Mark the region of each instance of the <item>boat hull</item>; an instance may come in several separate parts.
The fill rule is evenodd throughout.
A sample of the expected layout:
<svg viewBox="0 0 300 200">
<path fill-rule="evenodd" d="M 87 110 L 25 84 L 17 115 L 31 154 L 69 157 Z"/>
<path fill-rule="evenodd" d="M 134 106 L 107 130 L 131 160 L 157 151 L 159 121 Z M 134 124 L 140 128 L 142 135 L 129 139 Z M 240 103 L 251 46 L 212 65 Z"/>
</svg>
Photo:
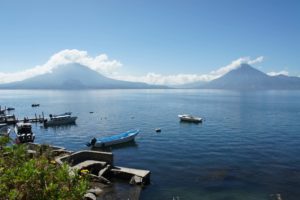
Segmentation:
<svg viewBox="0 0 300 200">
<path fill-rule="evenodd" d="M 23 134 L 21 135 L 17 135 L 16 142 L 18 144 L 23 143 L 34 142 L 35 138 L 35 135 L 33 134 Z"/>
<path fill-rule="evenodd" d="M 202 122 L 202 120 L 190 119 L 181 119 L 183 118 L 179 119 L 183 122 L 189 122 L 198 123 Z"/>
<path fill-rule="evenodd" d="M 67 117 L 69 118 L 65 118 L 60 120 L 53 120 L 45 121 L 44 124 L 46 126 L 55 126 L 64 125 L 71 124 L 75 124 L 77 117 Z"/>
<path fill-rule="evenodd" d="M 178 115 L 178 116 L 182 122 L 187 122 L 198 123 L 202 122 L 202 118 L 197 117 L 193 117 L 185 115 Z"/>
</svg>

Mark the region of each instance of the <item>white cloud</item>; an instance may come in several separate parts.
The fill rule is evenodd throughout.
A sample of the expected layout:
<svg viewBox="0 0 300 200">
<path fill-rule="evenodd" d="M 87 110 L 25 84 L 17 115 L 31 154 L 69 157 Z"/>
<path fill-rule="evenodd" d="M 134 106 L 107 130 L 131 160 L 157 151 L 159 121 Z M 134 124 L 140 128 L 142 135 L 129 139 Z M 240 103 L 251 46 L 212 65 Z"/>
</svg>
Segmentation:
<svg viewBox="0 0 300 200">
<path fill-rule="evenodd" d="M 182 74 L 164 75 L 156 73 L 148 73 L 145 75 L 140 76 L 122 75 L 118 73 L 118 69 L 122 66 L 121 62 L 114 60 L 110 60 L 106 54 L 101 54 L 97 56 L 93 57 L 89 55 L 86 51 L 82 51 L 75 49 L 67 49 L 59 52 L 50 57 L 50 58 L 46 63 L 24 71 L 12 73 L 0 73 L 0 83 L 6 83 L 10 82 L 19 81 L 39 75 L 47 73 L 51 73 L 53 69 L 62 65 L 73 63 L 81 64 L 90 68 L 106 76 L 117 79 L 122 80 L 137 82 L 144 82 L 149 84 L 166 85 L 177 85 L 195 82 L 198 81 L 209 81 L 218 78 L 223 75 L 232 70 L 237 68 L 244 63 L 252 65 L 263 61 L 263 56 L 258 57 L 252 60 L 248 57 L 242 57 L 238 59 L 233 61 L 229 64 L 225 66 L 211 72 L 207 74 Z"/>
<path fill-rule="evenodd" d="M 245 62 L 250 65 L 263 62 L 264 58 L 263 56 L 260 56 L 256 58 L 257 59 L 252 60 L 251 61 L 249 57 L 247 57 L 248 61 Z"/>
<path fill-rule="evenodd" d="M 210 80 L 218 78 L 222 76 L 230 71 L 235 69 L 239 67 L 242 64 L 247 64 L 251 65 L 262 62 L 264 58 L 265 57 L 261 56 L 256 58 L 252 60 L 251 61 L 250 57 L 242 57 L 236 60 L 232 61 L 229 65 L 222 67 L 215 71 L 208 73 L 212 75 L 212 79 Z"/>
<path fill-rule="evenodd" d="M 131 76 L 129 75 L 125 76 L 121 75 L 117 76 L 112 76 L 112 78 L 129 81 L 136 82 L 144 82 L 149 84 L 160 85 L 177 85 L 199 81 L 207 81 L 211 80 L 211 79 L 210 75 L 206 75 L 188 74 L 184 74 L 168 75 L 164 75 L 156 73 L 147 73 L 146 75 L 142 76 Z"/>
<path fill-rule="evenodd" d="M 50 59 L 44 64 L 24 71 L 12 73 L 0 73 L 0 83 L 6 83 L 10 82 L 19 81 L 39 75 L 47 73 L 51 73 L 53 69 L 62 65 L 73 63 L 76 63 L 84 65 L 102 74 L 106 75 L 110 75 L 115 71 L 119 69 L 123 65 L 119 61 L 115 60 L 110 60 L 106 54 L 101 54 L 95 57 L 90 57 L 86 51 L 80 51 L 76 49 L 67 49 L 59 52 L 50 57 Z"/>
<path fill-rule="evenodd" d="M 233 61 L 229 64 L 207 74 L 181 74 L 169 75 L 165 75 L 154 73 L 149 73 L 143 76 L 112 76 L 112 78 L 129 81 L 140 82 L 144 82 L 149 84 L 166 85 L 177 85 L 195 82 L 198 81 L 210 81 L 212 80 L 220 77 L 232 70 L 237 68 L 242 64 L 251 64 L 251 65 L 262 62 L 264 58 L 263 55 L 252 60 L 248 57 L 242 57 L 238 59 Z"/>
<path fill-rule="evenodd" d="M 284 70 L 277 72 L 271 71 L 273 72 L 266 73 L 270 76 L 284 75 L 288 76 L 289 74 L 289 72 Z"/>
<path fill-rule="evenodd" d="M 36 66 L 34 68 L 19 72 L 11 73 L 1 73 L 0 71 L 0 83 L 7 83 L 16 81 L 20 81 L 28 78 L 33 77 L 37 75 L 43 74 L 52 71 L 48 68 L 45 68 L 41 66 Z"/>
</svg>

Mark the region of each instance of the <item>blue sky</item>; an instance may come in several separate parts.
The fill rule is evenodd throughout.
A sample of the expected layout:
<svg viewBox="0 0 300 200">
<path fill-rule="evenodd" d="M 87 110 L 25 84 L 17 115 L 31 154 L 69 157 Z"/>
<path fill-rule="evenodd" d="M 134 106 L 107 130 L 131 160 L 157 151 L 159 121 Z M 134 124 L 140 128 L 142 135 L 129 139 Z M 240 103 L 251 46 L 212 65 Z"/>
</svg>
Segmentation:
<svg viewBox="0 0 300 200">
<path fill-rule="evenodd" d="M 28 69 L 46 63 L 52 55 L 65 49 L 76 49 L 82 51 L 87 51 L 90 56 L 96 56 L 100 54 L 106 54 L 110 59 L 119 61 L 123 65 L 118 70 L 118 74 L 142 76 L 150 72 L 166 75 L 177 74 L 206 74 L 228 64 L 241 57 L 249 56 L 253 59 L 260 56 L 264 57 L 263 62 L 254 65 L 264 72 L 288 71 L 290 75 L 300 76 L 300 1 L 268 0 L 194 0 L 167 0 L 163 1 L 147 0 L 118 1 L 112 0 L 94 0 L 80 1 L 62 0 L 26 1 L 0 0 L 0 72 L 11 73 Z"/>
</svg>

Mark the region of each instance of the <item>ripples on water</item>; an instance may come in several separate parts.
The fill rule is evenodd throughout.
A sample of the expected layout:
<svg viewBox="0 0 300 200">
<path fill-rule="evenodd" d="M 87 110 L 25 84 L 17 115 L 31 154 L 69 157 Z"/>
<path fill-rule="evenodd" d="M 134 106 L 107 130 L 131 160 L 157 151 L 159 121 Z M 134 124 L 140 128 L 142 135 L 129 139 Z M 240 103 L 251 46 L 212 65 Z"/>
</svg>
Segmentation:
<svg viewBox="0 0 300 200">
<path fill-rule="evenodd" d="M 74 91 L 17 91 L 0 91 L 1 96 L 0 105 L 17 108 L 14 112 L 17 116 L 34 116 L 35 113 L 39 114 L 43 111 L 45 115 L 72 111 L 78 118 L 76 125 L 45 129 L 39 124 L 33 126 L 37 143 L 48 143 L 65 147 L 72 150 L 87 149 L 84 144 L 93 137 L 99 137 L 125 131 L 132 128 L 138 128 L 142 131 L 134 143 L 111 149 L 115 155 L 115 163 L 119 165 L 152 170 L 151 185 L 142 191 L 141 199 L 187 199 L 220 200 L 231 199 L 270 199 L 270 194 L 277 193 L 282 194 L 283 199 L 298 200 L 300 196 L 300 133 L 300 91 L 273 91 L 243 92 L 208 90 L 108 90 Z M 176 115 L 184 113 L 189 113 L 204 117 L 205 121 L 201 124 L 180 123 Z M 41 103 L 40 107 L 32 108 L 31 103 Z M 154 132 L 157 127 L 162 129 L 161 133 Z"/>
</svg>

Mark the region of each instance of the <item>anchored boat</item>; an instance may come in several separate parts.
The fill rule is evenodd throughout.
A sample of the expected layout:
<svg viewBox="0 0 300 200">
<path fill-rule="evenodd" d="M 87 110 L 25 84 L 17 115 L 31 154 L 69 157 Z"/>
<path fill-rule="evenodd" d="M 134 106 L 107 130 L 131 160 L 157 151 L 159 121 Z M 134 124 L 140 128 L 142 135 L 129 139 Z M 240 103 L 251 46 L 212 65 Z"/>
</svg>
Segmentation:
<svg viewBox="0 0 300 200">
<path fill-rule="evenodd" d="M 198 123 L 202 122 L 203 119 L 199 117 L 197 117 L 187 114 L 181 114 L 183 115 L 178 115 L 178 117 L 179 117 L 181 121 L 187 122 L 191 122 Z"/>
<path fill-rule="evenodd" d="M 134 140 L 137 135 L 139 134 L 139 130 L 138 129 L 134 129 L 123 133 L 117 134 L 116 135 L 99 138 L 93 138 L 88 145 L 88 146 L 97 147 L 104 147 L 118 144 L 128 142 Z"/>
<path fill-rule="evenodd" d="M 17 121 L 16 117 L 14 116 L 16 115 L 0 115 L 0 123 L 13 124 L 15 124 Z"/>
<path fill-rule="evenodd" d="M 49 115 L 52 117 L 56 117 L 60 116 L 71 115 L 73 113 L 71 112 L 66 112 L 61 114 L 55 115 Z"/>
<path fill-rule="evenodd" d="M 50 115 L 50 119 L 48 120 L 47 118 L 44 122 L 44 126 L 54 126 L 70 124 L 75 124 L 75 122 L 77 118 L 76 116 L 71 116 L 71 114 L 72 113 L 68 112 L 60 115 Z"/>
<path fill-rule="evenodd" d="M 27 122 L 20 122 L 16 124 L 15 128 L 15 132 L 17 136 L 16 141 L 16 143 L 21 143 L 34 142 L 35 136 L 32 131 L 32 128 L 31 123 Z"/>
<path fill-rule="evenodd" d="M 10 111 L 11 111 L 16 109 L 12 107 L 9 107 L 5 110 Z"/>
</svg>

